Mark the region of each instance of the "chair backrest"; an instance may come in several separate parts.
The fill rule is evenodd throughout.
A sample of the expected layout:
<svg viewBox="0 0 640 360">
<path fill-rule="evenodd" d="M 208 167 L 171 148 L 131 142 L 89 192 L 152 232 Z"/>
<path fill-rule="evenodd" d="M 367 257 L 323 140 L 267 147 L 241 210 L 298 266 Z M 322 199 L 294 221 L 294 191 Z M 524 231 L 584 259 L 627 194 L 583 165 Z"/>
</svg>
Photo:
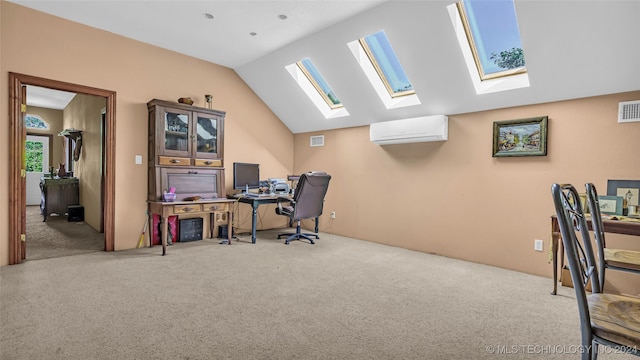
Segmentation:
<svg viewBox="0 0 640 360">
<path fill-rule="evenodd" d="M 593 293 L 600 293 L 601 289 L 598 274 L 598 268 L 595 258 L 584 213 L 579 195 L 574 187 L 569 184 L 556 184 L 552 185 L 552 194 L 563 243 L 566 253 L 579 310 L 583 343 L 591 344 L 592 335 L 591 324 L 586 291 L 586 285 L 590 280 Z"/>
<path fill-rule="evenodd" d="M 589 211 L 591 215 L 592 227 L 597 248 L 597 254 L 599 266 L 598 270 L 599 272 L 599 278 L 601 289 L 604 289 L 605 265 L 604 249 L 606 246 L 604 228 L 601 215 L 597 191 L 595 186 L 591 183 L 587 183 L 585 186 Z"/>
<path fill-rule="evenodd" d="M 309 172 L 301 175 L 295 190 L 294 197 L 295 204 L 294 209 L 293 219 L 298 220 L 318 217 L 322 214 L 323 208 L 324 198 L 326 194 L 331 176 L 324 172 Z"/>
</svg>

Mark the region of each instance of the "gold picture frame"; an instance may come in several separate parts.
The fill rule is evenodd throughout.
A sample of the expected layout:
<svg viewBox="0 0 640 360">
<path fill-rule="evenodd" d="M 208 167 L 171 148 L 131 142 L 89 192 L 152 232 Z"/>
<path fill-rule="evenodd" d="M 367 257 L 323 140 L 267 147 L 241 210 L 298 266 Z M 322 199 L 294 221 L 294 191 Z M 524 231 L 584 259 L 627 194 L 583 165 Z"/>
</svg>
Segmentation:
<svg viewBox="0 0 640 360">
<path fill-rule="evenodd" d="M 539 117 L 494 122 L 493 127 L 493 157 L 510 157 L 533 156 L 547 156 L 547 138 L 548 116 L 541 116 Z"/>
</svg>

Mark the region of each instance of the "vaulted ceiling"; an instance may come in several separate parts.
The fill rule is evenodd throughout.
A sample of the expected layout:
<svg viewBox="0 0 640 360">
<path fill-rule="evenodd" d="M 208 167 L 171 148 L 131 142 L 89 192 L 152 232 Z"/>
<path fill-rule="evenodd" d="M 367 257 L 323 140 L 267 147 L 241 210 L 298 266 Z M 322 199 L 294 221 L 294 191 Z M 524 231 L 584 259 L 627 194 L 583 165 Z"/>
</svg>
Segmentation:
<svg viewBox="0 0 640 360">
<path fill-rule="evenodd" d="M 370 1 L 269 1 L 51 1 L 10 0 L 15 3 L 208 61 L 232 68 L 294 133 L 358 126 L 381 121 L 436 114 L 448 115 L 592 96 L 640 89 L 640 48 L 637 44 L 640 33 L 640 1 L 532 1 L 516 0 L 515 4 L 530 82 L 527 88 L 481 95 L 476 94 L 461 53 L 447 8 L 454 0 Z M 347 46 L 348 42 L 384 29 L 420 100 L 419 105 L 389 110 L 383 105 Z M 351 115 L 326 120 L 284 67 L 306 57 L 310 57 Z M 209 14 L 214 17 L 208 20 L 203 14 Z"/>
</svg>

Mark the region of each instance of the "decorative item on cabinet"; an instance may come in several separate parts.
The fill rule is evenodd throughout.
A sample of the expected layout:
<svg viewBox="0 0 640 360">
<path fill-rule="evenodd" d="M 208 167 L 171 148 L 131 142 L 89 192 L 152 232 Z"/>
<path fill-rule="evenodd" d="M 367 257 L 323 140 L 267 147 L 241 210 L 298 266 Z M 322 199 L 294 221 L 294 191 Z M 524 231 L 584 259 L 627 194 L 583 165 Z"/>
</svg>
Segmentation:
<svg viewBox="0 0 640 360">
<path fill-rule="evenodd" d="M 57 172 L 57 176 L 61 178 L 67 177 L 66 176 L 65 163 L 60 163 Z"/>
<path fill-rule="evenodd" d="M 208 94 L 205 94 L 205 98 L 206 108 L 208 109 L 212 109 L 212 95 Z"/>
<path fill-rule="evenodd" d="M 178 99 L 178 103 L 190 105 L 193 105 L 194 101 L 189 97 L 182 97 Z"/>
</svg>

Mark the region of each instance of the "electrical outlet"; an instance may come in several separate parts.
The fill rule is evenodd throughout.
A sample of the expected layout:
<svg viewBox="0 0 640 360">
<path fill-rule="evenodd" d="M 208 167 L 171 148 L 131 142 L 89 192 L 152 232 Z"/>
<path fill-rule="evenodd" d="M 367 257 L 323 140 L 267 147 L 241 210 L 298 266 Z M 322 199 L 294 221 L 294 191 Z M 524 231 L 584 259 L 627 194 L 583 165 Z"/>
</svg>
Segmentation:
<svg viewBox="0 0 640 360">
<path fill-rule="evenodd" d="M 336 215 L 336 212 L 334 211 L 332 211 L 330 215 L 331 219 L 335 219 Z"/>
<path fill-rule="evenodd" d="M 537 239 L 535 240 L 534 241 L 534 250 L 541 252 L 543 251 L 543 240 L 539 240 Z"/>
</svg>

